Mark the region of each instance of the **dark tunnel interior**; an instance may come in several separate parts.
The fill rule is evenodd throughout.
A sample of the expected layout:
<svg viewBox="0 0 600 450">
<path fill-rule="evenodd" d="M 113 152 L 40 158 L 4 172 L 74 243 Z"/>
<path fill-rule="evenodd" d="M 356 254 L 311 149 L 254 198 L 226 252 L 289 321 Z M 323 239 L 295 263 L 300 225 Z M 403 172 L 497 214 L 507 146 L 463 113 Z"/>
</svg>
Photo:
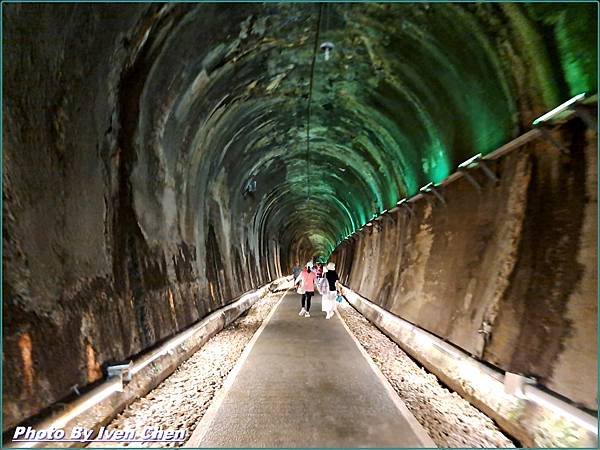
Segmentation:
<svg viewBox="0 0 600 450">
<path fill-rule="evenodd" d="M 488 154 L 531 128 L 531 121 L 579 93 L 597 93 L 597 5 L 590 3 L 395 3 L 83 4 L 3 4 L 3 406 L 4 431 L 71 395 L 73 385 L 87 387 L 101 380 L 106 365 L 136 356 L 249 291 L 288 273 L 295 261 L 336 259 L 353 288 L 370 295 L 382 306 L 462 346 L 492 364 L 533 373 L 562 394 L 595 410 L 597 385 L 558 380 L 557 358 L 569 348 L 568 338 L 578 335 L 576 319 L 566 318 L 567 298 L 587 280 L 595 285 L 595 256 L 587 254 L 588 265 L 577 256 L 579 249 L 592 249 L 594 194 L 580 195 L 587 188 L 594 190 L 596 136 L 578 122 L 559 132 L 576 156 L 557 162 L 549 148 L 535 145 L 529 160 L 494 167 L 507 178 L 473 220 L 466 206 L 443 218 L 427 210 L 418 212 L 444 240 L 424 245 L 425 225 L 404 228 L 382 241 L 339 246 L 347 237 L 430 182 L 441 183 L 468 157 Z M 419 249 L 409 262 L 417 266 L 428 252 L 428 271 L 441 281 L 421 293 L 455 290 L 463 303 L 472 273 L 491 280 L 504 255 L 516 260 L 512 269 L 498 269 L 505 284 L 478 286 L 478 295 L 510 300 L 480 310 L 498 319 L 498 336 L 510 336 L 485 348 L 469 343 L 484 319 L 466 306 L 447 313 L 448 325 L 437 316 L 454 300 L 425 303 L 425 310 L 392 299 L 399 275 L 373 274 L 375 266 L 393 267 L 406 253 L 404 237 Z M 540 306 L 547 335 L 528 336 L 528 321 Z M 514 236 L 510 252 L 485 254 L 496 242 L 495 235 Z M 495 213 L 517 224 L 506 226 L 494 219 Z M 574 210 L 560 210 L 565 197 Z M 576 275 L 564 275 L 569 267 L 577 267 Z M 327 56 L 321 44 L 334 44 Z"/>
</svg>

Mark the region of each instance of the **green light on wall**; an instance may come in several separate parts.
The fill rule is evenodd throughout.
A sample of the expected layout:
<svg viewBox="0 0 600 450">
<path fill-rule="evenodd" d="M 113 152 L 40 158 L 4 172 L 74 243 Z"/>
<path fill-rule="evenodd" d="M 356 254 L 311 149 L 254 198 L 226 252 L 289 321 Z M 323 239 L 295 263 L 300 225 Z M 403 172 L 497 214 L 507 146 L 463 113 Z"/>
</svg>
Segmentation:
<svg viewBox="0 0 600 450">
<path fill-rule="evenodd" d="M 434 183 L 437 184 L 443 181 L 450 173 L 450 165 L 448 159 L 447 152 L 441 144 L 439 140 L 436 140 L 431 147 L 426 158 L 423 159 L 423 170 L 428 179 Z"/>
<path fill-rule="evenodd" d="M 597 5 L 578 3 L 567 7 L 558 15 L 555 24 L 556 39 L 561 63 L 566 80 L 569 86 L 571 95 L 584 91 L 592 92 L 597 90 L 597 55 L 595 46 L 597 42 Z"/>
<path fill-rule="evenodd" d="M 413 173 L 409 174 L 411 175 L 404 174 L 403 179 L 405 191 L 402 195 L 396 194 L 396 199 L 391 204 L 394 205 L 402 198 L 406 195 L 411 195 L 417 192 L 418 188 L 418 184 L 416 179 Z"/>
</svg>

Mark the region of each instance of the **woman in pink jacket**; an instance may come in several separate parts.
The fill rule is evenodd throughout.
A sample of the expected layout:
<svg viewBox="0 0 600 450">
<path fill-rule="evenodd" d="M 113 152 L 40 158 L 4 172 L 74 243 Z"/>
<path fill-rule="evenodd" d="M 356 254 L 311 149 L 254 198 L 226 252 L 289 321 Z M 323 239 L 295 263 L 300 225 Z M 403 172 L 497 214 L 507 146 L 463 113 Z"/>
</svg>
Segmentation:
<svg viewBox="0 0 600 450">
<path fill-rule="evenodd" d="M 296 286 L 298 286 L 305 292 L 302 294 L 301 303 L 302 308 L 299 313 L 299 316 L 310 317 L 309 311 L 311 304 L 311 299 L 314 293 L 314 285 L 316 277 L 315 272 L 311 271 L 311 267 L 307 265 L 306 269 L 302 271 L 300 275 L 296 280 Z M 299 286 L 300 284 L 303 286 Z"/>
</svg>

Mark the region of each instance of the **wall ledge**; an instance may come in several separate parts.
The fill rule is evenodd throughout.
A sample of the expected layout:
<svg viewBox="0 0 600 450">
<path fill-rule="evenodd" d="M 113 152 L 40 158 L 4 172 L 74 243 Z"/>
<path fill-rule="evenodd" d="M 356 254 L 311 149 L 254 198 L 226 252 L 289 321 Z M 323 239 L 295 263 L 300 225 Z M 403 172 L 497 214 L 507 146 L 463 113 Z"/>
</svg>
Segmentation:
<svg viewBox="0 0 600 450">
<path fill-rule="evenodd" d="M 76 426 L 98 431 L 100 427 L 106 425 L 130 404 L 153 389 L 176 370 L 178 366 L 200 349 L 209 339 L 235 320 L 268 292 L 275 292 L 282 289 L 289 276 L 274 281 L 260 288 L 244 294 L 237 300 L 208 315 L 199 322 L 169 339 L 157 348 L 142 355 L 133 361 L 129 371 L 132 375 L 132 380 L 125 384 L 117 377 L 107 379 L 97 387 L 83 395 L 60 411 L 48 417 L 42 418 L 35 424 L 35 429 L 63 429 L 68 437 L 72 428 Z M 56 448 L 79 447 L 85 444 L 78 442 L 63 442 L 15 443 L 11 442 L 12 430 L 4 434 L 7 440 L 2 447 L 17 448 Z"/>
<path fill-rule="evenodd" d="M 510 394 L 506 392 L 504 382 L 505 374 L 479 362 L 465 352 L 378 306 L 345 286 L 342 286 L 343 295 L 354 308 L 444 383 L 495 421 L 504 431 L 518 440 L 526 447 L 598 447 L 598 423 L 597 418 L 548 393 L 530 385 L 525 392 L 525 397 Z"/>
</svg>

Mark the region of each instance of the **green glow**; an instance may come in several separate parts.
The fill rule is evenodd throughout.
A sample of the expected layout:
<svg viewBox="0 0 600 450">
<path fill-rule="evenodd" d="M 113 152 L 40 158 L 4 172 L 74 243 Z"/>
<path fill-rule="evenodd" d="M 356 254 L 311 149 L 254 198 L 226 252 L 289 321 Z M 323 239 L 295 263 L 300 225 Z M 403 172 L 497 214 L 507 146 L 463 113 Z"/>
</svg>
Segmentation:
<svg viewBox="0 0 600 450">
<path fill-rule="evenodd" d="M 450 175 L 450 168 L 446 151 L 439 141 L 434 141 L 431 146 L 430 149 L 427 153 L 428 157 L 423 160 L 423 171 L 431 182 L 438 184 Z"/>
<path fill-rule="evenodd" d="M 532 16 L 554 32 L 560 62 L 569 90 L 563 97 L 571 97 L 581 92 L 597 92 L 597 44 L 598 40 L 597 23 L 597 11 L 598 5 L 594 3 L 573 3 L 568 5 L 564 4 L 532 3 L 526 6 Z"/>
<path fill-rule="evenodd" d="M 313 49 L 307 26 L 314 21 L 314 5 L 271 4 L 278 14 L 272 14 L 264 39 L 250 44 L 239 41 L 231 44 L 239 58 L 236 64 L 215 64 L 203 93 L 197 101 L 200 106 L 208 98 L 221 99 L 226 93 L 236 97 L 229 109 L 200 124 L 194 145 L 207 153 L 219 153 L 218 161 L 226 161 L 233 185 L 249 173 L 259 174 L 260 204 L 248 204 L 249 222 L 257 222 L 284 244 L 301 241 L 327 256 L 341 239 L 363 227 L 379 211 L 393 207 L 401 198 L 413 196 L 423 184 L 443 182 L 456 168 L 459 163 L 478 153 L 485 155 L 516 136 L 530 123 L 532 111 L 545 111 L 580 92 L 595 92 L 597 24 L 591 22 L 590 6 L 509 4 L 494 5 L 432 4 L 425 11 L 423 5 L 398 3 L 330 4 L 332 23 L 326 38 L 336 44 L 334 55 L 325 65 L 321 58 L 316 63 L 311 105 L 310 174 L 306 170 L 306 126 L 308 71 Z M 549 45 L 545 36 L 553 32 L 556 45 Z M 206 157 L 199 152 L 193 164 L 199 163 Z M 525 104 L 515 97 L 527 93 Z M 306 183 L 310 183 L 311 196 L 308 200 Z"/>
<path fill-rule="evenodd" d="M 511 21 L 514 30 L 523 43 L 523 47 L 531 68 L 531 71 L 535 77 L 536 85 L 534 87 L 538 89 L 546 108 L 550 107 L 560 102 L 560 95 L 552 71 L 550 56 L 542 36 L 538 33 L 535 25 L 528 15 L 518 4 L 508 3 L 501 3 L 500 6 Z"/>
<path fill-rule="evenodd" d="M 597 5 L 587 4 L 580 4 L 575 7 L 567 9 L 560 17 L 556 26 L 557 40 L 563 68 L 570 90 L 570 95 L 574 95 L 582 91 L 593 92 L 597 90 L 597 61 L 595 47 L 597 43 L 596 12 Z"/>
</svg>

